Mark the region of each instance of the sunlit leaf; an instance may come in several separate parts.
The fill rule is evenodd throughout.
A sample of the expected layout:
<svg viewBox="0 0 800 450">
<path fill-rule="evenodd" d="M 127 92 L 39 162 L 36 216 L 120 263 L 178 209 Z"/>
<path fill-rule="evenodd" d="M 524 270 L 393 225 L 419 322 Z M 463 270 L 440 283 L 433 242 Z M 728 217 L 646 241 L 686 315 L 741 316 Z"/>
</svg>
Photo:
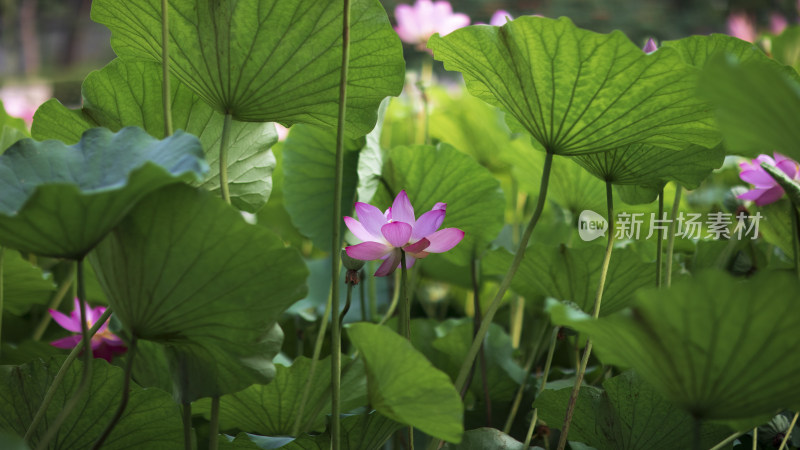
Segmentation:
<svg viewBox="0 0 800 450">
<path fill-rule="evenodd" d="M 694 420 L 688 413 L 664 400 L 658 392 L 642 381 L 633 370 L 603 381 L 604 390 L 591 386 L 582 386 L 576 405 L 575 413 L 570 429 L 570 439 L 586 443 L 599 450 L 669 450 L 692 447 L 695 437 L 690 431 L 694 426 Z M 536 400 L 535 405 L 538 409 L 541 419 L 548 423 L 559 424 L 564 418 L 572 387 L 566 387 L 556 390 L 545 390 Z M 710 448 L 732 433 L 728 428 L 717 425 L 704 425 L 701 430 L 701 448 Z"/>
<path fill-rule="evenodd" d="M 142 389 L 133 383 L 126 409 L 121 419 L 103 445 L 103 449 L 121 449 L 142 448 L 167 450 L 182 446 L 183 441 L 179 408 L 168 394 L 156 389 Z M 68 449 L 91 448 L 107 426 L 118 406 L 123 385 L 123 370 L 100 359 L 94 359 L 90 389 L 91 394 L 82 396 L 75 410 L 80 412 L 69 415 L 48 447 L 52 449 Z M 54 358 L 45 362 L 40 360 L 20 366 L 10 367 L 0 373 L 0 429 L 24 435 L 64 359 Z M 82 363 L 74 362 L 67 371 L 48 408 L 44 419 L 33 433 L 30 442 L 35 445 L 44 435 L 48 428 L 78 387 L 82 374 Z"/>
<path fill-rule="evenodd" d="M 279 350 L 283 335 L 275 323 L 281 313 L 304 294 L 307 271 L 297 250 L 285 248 L 279 238 L 263 227 L 247 224 L 238 212 L 210 193 L 179 185 L 160 190 L 144 199 L 93 253 L 92 264 L 115 312 L 127 331 L 138 338 L 164 344 L 179 398 L 186 401 L 238 391 L 254 383 L 265 383 L 273 378 L 275 369 L 271 359 Z"/>
<path fill-rule="evenodd" d="M 5 111 L 2 101 L 0 101 L 0 154 L 14 143 L 23 138 L 30 137 L 30 135 L 24 121 L 22 119 L 9 116 Z"/>
<path fill-rule="evenodd" d="M 117 58 L 103 68 L 88 75 L 82 86 L 83 104 L 80 110 L 70 110 L 55 99 L 50 100 L 37 109 L 32 130 L 35 139 L 58 139 L 70 144 L 78 141 L 85 130 L 100 126 L 116 131 L 125 126 L 138 126 L 144 128 L 149 134 L 158 138 L 164 138 L 162 99 L 162 77 L 160 65 L 147 61 L 124 61 Z M 278 140 L 273 124 L 247 123 L 232 121 L 227 155 L 228 167 L 228 180 L 232 203 L 240 209 L 253 212 L 259 209 L 269 197 L 272 185 L 271 176 L 276 160 L 268 149 Z M 219 149 L 224 117 L 202 101 L 180 81 L 172 77 L 170 93 L 173 127 L 197 136 L 202 144 L 210 169 L 203 179 L 193 183 L 213 192 L 219 192 Z"/>
<path fill-rule="evenodd" d="M 340 3 L 311 0 L 292 1 L 230 0 L 200 3 L 190 0 L 170 0 L 170 71 L 216 111 L 242 121 L 270 121 L 284 124 L 305 123 L 335 127 L 337 119 L 341 60 L 342 10 Z M 405 74 L 401 42 L 391 26 L 385 11 L 377 0 L 354 0 L 351 5 L 350 48 L 347 107 L 347 133 L 355 137 L 368 133 L 375 126 L 377 106 L 385 96 L 400 94 Z M 161 2 L 157 0 L 130 2 L 102 0 L 92 4 L 92 19 L 112 29 L 111 45 L 122 59 L 142 59 L 161 62 Z"/>
<path fill-rule="evenodd" d="M 677 40 L 665 41 L 661 44 L 662 48 L 671 48 L 677 51 L 685 62 L 695 67 L 702 68 L 715 57 L 722 54 L 728 55 L 741 62 L 750 61 L 768 61 L 768 57 L 763 51 L 753 44 L 735 37 L 723 34 L 712 34 L 708 35 L 692 35 Z"/>
<path fill-rule="evenodd" d="M 556 302 L 550 304 L 552 319 L 556 324 L 567 326 L 590 336 L 603 363 L 634 368 L 641 376 L 667 399 L 698 418 L 731 421 L 749 419 L 800 406 L 800 387 L 792 377 L 800 368 L 800 363 L 795 356 L 800 340 L 795 330 L 800 326 L 800 315 L 796 314 L 796 295 L 799 283 L 788 274 L 773 272 L 761 273 L 749 279 L 737 280 L 722 272 L 713 271 L 675 282 L 670 289 L 644 289 L 638 291 L 633 315 L 612 316 L 595 320 L 586 315 Z"/>
<path fill-rule="evenodd" d="M 704 103 L 695 96 L 697 70 L 685 64 L 676 52 L 665 48 L 647 55 L 619 31 L 608 34 L 599 34 L 578 28 L 566 16 L 557 20 L 540 17 L 524 16 L 499 27 L 473 26 L 462 28 L 443 37 L 435 35 L 427 42 L 437 60 L 443 61 L 446 69 L 462 72 L 470 93 L 505 110 L 512 129 L 528 131 L 549 153 L 571 155 L 610 150 L 634 142 L 680 149 L 688 142 L 709 147 L 717 143 L 719 138 Z"/>
<path fill-rule="evenodd" d="M 383 415 L 395 421 L 412 426 L 433 437 L 456 443 L 460 441 L 463 433 L 463 404 L 449 377 L 437 369 L 405 339 L 384 326 L 361 322 L 352 325 L 346 330 L 350 340 L 363 356 L 366 365 L 370 405 Z"/>
<path fill-rule="evenodd" d="M 178 133 L 160 142 L 139 128 L 127 127 L 116 133 L 100 128 L 88 130 L 79 143 L 70 147 L 59 141 L 38 142 L 28 138 L 17 142 L 0 157 L 0 205 L 0 243 L 16 249 L 41 255 L 79 259 L 94 247 L 124 216 L 139 199 L 165 185 L 199 178 L 207 169 L 198 140 L 189 134 Z"/>
</svg>

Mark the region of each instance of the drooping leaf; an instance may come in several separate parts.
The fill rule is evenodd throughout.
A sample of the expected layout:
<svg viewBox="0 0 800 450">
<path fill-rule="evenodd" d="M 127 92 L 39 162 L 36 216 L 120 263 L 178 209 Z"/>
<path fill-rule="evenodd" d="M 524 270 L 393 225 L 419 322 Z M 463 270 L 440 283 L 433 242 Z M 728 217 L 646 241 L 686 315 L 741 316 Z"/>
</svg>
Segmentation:
<svg viewBox="0 0 800 450">
<path fill-rule="evenodd" d="M 2 101 L 0 101 L 0 153 L 3 153 L 6 149 L 19 140 L 29 137 L 30 135 L 23 119 L 10 116 L 5 111 Z"/>
<path fill-rule="evenodd" d="M 179 408 L 166 392 L 155 389 L 142 389 L 134 383 L 131 387 L 130 397 L 123 416 L 103 445 L 103 449 L 119 449 L 142 448 L 167 450 L 182 446 L 183 441 Z M 118 406 L 123 385 L 123 370 L 99 358 L 93 360 L 93 369 L 89 395 L 83 395 L 75 410 L 81 412 L 69 415 L 48 447 L 52 449 L 67 449 L 90 448 L 103 432 Z M 0 429 L 24 435 L 62 363 L 64 358 L 52 358 L 46 362 L 39 360 L 20 366 L 8 367 L 0 373 Z M 76 361 L 71 365 L 56 392 L 44 418 L 31 437 L 31 444 L 37 443 L 77 388 L 82 375 L 82 364 Z"/>
<path fill-rule="evenodd" d="M 701 93 L 708 98 L 716 109 L 717 122 L 725 138 L 725 146 L 730 152 L 754 158 L 760 154 L 776 151 L 796 160 L 800 159 L 800 150 L 796 145 L 800 140 L 800 127 L 797 119 L 800 115 L 800 83 L 790 77 L 775 64 L 749 63 L 740 64 L 730 59 L 720 58 L 706 65 L 701 77 L 699 87 Z"/>
<path fill-rule="evenodd" d="M 456 445 L 451 444 L 447 444 L 442 448 L 452 450 L 482 450 L 486 449 L 509 450 L 540 450 L 540 447 L 530 447 L 526 449 L 523 443 L 504 433 L 497 429 L 485 427 L 466 431 L 463 439 L 461 443 Z"/>
<path fill-rule="evenodd" d="M 800 325 L 800 315 L 796 314 L 797 281 L 787 274 L 775 272 L 761 273 L 747 280 L 737 280 L 722 272 L 712 271 L 674 283 L 670 289 L 643 289 L 638 291 L 633 315 L 612 316 L 593 321 L 589 316 L 553 301 L 550 305 L 551 317 L 554 323 L 570 327 L 590 336 L 603 363 L 633 368 L 669 401 L 700 419 L 734 421 L 756 418 L 783 409 L 796 408 L 800 402 L 800 386 L 794 382 L 792 374 L 800 370 L 800 363 L 793 357 L 800 342 L 794 330 Z"/>
<path fill-rule="evenodd" d="M 384 209 L 391 205 L 391 201 L 398 192 L 405 189 L 418 217 L 433 208 L 437 202 L 447 203 L 447 211 L 442 228 L 455 227 L 465 231 L 464 239 L 454 248 L 441 256 L 463 265 L 471 258 L 474 250 L 480 255 L 486 245 L 494 239 L 501 229 L 504 221 L 504 198 L 498 183 L 487 169 L 481 166 L 472 158 L 447 144 L 441 144 L 436 147 L 420 145 L 390 149 L 382 174 L 393 192 L 389 194 L 384 191 L 378 206 Z M 428 258 L 441 257 L 433 255 Z"/>
<path fill-rule="evenodd" d="M 0 189 L 4 194 L 0 199 L 0 244 L 26 252 L 49 256 L 79 259 L 92 249 L 124 216 L 139 199 L 165 185 L 199 178 L 207 169 L 199 141 L 191 135 L 179 133 L 160 141 L 153 138 L 139 128 L 127 127 L 116 133 L 100 128 L 88 130 L 79 143 L 69 147 L 58 141 L 39 142 L 29 139 L 19 141 L 0 156 Z"/>
<path fill-rule="evenodd" d="M 599 179 L 620 185 L 637 185 L 659 189 L 670 180 L 680 184 L 687 189 L 696 189 L 712 170 L 720 167 L 724 160 L 725 153 L 721 145 L 710 149 L 700 146 L 694 145 L 682 150 L 673 150 L 637 143 L 606 152 L 578 156 L 574 160 Z"/>
<path fill-rule="evenodd" d="M 13 314 L 20 316 L 28 312 L 33 305 L 43 305 L 48 303 L 56 287 L 49 274 L 44 274 L 41 269 L 23 258 L 18 252 L 6 250 L 3 257 L 2 273 L 3 279 L 3 309 Z"/>
<path fill-rule="evenodd" d="M 463 405 L 460 397 L 449 378 L 446 374 L 433 367 L 431 363 L 405 339 L 384 326 L 361 322 L 349 326 L 347 333 L 352 343 L 364 357 L 367 372 L 369 404 L 383 415 L 397 422 L 412 426 L 433 437 L 456 443 L 460 441 L 463 433 Z"/>
<path fill-rule="evenodd" d="M 83 104 L 80 110 L 70 110 L 53 98 L 37 109 L 32 129 L 33 135 L 39 140 L 58 139 L 70 144 L 78 141 L 85 130 L 100 126 L 116 131 L 126 126 L 138 126 L 159 139 L 164 137 L 163 113 L 161 96 L 162 76 L 160 65 L 149 61 L 124 61 L 117 58 L 103 68 L 88 75 L 82 86 Z M 268 149 L 278 140 L 273 124 L 232 121 L 227 154 L 229 187 L 232 202 L 237 208 L 251 212 L 258 210 L 268 199 L 272 185 L 271 176 L 276 160 Z M 224 116 L 203 102 L 176 78 L 172 77 L 170 87 L 171 109 L 174 129 L 180 129 L 197 136 L 202 144 L 210 169 L 203 179 L 193 183 L 213 192 L 219 192 L 219 149 Z"/>
<path fill-rule="evenodd" d="M 643 382 L 633 370 L 603 381 L 604 390 L 591 386 L 582 386 L 577 400 L 575 413 L 570 429 L 570 439 L 586 443 L 599 450 L 634 450 L 638 449 L 667 450 L 692 447 L 695 437 L 690 431 L 694 425 L 694 419 L 686 412 L 666 401 L 655 389 Z M 538 408 L 541 419 L 547 423 L 558 424 L 563 422 L 572 387 L 566 387 L 556 390 L 546 389 L 536 400 L 534 406 Z M 710 448 L 731 433 L 725 426 L 705 424 L 701 429 L 702 448 Z"/>
<path fill-rule="evenodd" d="M 304 390 L 310 374 L 311 359 L 299 356 L 289 367 L 278 365 L 275 379 L 269 385 L 254 385 L 240 392 L 220 397 L 220 429 L 237 429 L 262 435 L 276 436 L 291 435 L 293 426 L 300 410 Z M 330 412 L 330 357 L 320 360 L 316 367 L 313 382 L 306 401 L 300 432 L 324 431 L 326 417 Z M 362 360 L 356 360 L 351 364 L 348 357 L 343 358 L 340 411 L 345 412 L 366 403 L 366 383 Z M 193 405 L 193 413 L 210 414 L 210 402 L 204 399 Z"/>
<path fill-rule="evenodd" d="M 505 110 L 511 129 L 528 131 L 548 152 L 565 155 L 582 154 L 609 150 L 635 142 L 681 149 L 689 142 L 710 147 L 720 141 L 706 108 L 695 95 L 697 70 L 684 63 L 676 52 L 664 48 L 647 56 L 620 32 L 600 34 L 578 28 L 566 16 L 557 20 L 526 15 L 499 27 L 469 26 L 442 37 L 435 35 L 427 42 L 436 59 L 443 61 L 446 69 L 462 72 L 470 93 Z"/>
<path fill-rule="evenodd" d="M 591 313 L 596 296 L 605 249 L 600 245 L 590 245 L 580 248 L 568 248 L 564 245 L 552 246 L 534 244 L 526 253 L 518 272 L 512 282 L 512 288 L 522 296 L 532 298 L 539 296 L 545 296 L 575 303 L 585 312 Z M 646 263 L 631 249 L 613 249 L 603 293 L 600 314 L 607 315 L 624 308 L 633 301 L 635 291 L 640 287 L 653 285 L 655 278 L 655 264 Z M 495 252 L 489 254 L 488 259 L 504 259 Z"/>
<path fill-rule="evenodd" d="M 179 399 L 190 401 L 202 397 L 235 392 L 253 384 L 268 382 L 274 375 L 273 356 L 279 351 L 283 333 L 275 323 L 281 313 L 304 294 L 307 271 L 297 250 L 285 248 L 279 238 L 263 227 L 247 224 L 238 212 L 210 193 L 179 185 L 162 189 L 143 200 L 93 253 L 91 260 L 112 307 L 128 333 L 140 338 L 165 345 Z"/>
<path fill-rule="evenodd" d="M 385 416 L 377 411 L 366 414 L 351 415 L 343 418 L 340 432 L 341 448 L 350 450 L 363 449 L 376 449 L 381 447 L 393 433 L 403 426 Z M 327 450 L 331 448 L 330 432 L 319 435 L 303 435 L 292 442 L 281 448 L 285 450 Z"/>
<path fill-rule="evenodd" d="M 317 247 L 330 252 L 332 229 L 331 218 L 334 207 L 333 190 L 335 172 L 336 130 L 300 124 L 293 126 L 283 148 L 284 194 L 286 209 L 299 231 L 311 239 Z M 364 139 L 347 140 L 344 155 L 342 201 L 343 213 L 349 215 L 355 200 L 359 151 L 364 145 Z"/>
<path fill-rule="evenodd" d="M 231 0 L 199 3 L 185 0 L 171 0 L 170 5 L 170 71 L 216 111 L 242 121 L 273 121 L 287 125 L 302 123 L 334 127 L 337 120 L 341 59 L 342 7 L 337 3 L 312 0 L 291 1 Z M 348 75 L 347 132 L 352 137 L 363 136 L 375 126 L 377 106 L 385 96 L 400 94 L 405 72 L 401 44 L 378 0 L 355 0 L 351 6 L 350 39 L 350 59 Z M 112 32 L 111 45 L 122 59 L 142 59 L 161 62 L 161 2 L 155 0 L 121 3 L 114 0 L 101 0 L 92 4 L 92 19 L 109 27 Z"/>
</svg>

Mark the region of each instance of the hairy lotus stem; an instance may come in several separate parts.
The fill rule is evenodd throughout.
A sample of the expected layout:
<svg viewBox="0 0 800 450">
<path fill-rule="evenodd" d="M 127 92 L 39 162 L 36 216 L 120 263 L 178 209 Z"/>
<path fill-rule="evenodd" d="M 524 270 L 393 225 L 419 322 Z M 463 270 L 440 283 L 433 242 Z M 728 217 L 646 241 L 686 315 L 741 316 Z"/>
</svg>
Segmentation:
<svg viewBox="0 0 800 450">
<path fill-rule="evenodd" d="M 660 287 L 662 282 L 662 267 L 663 263 L 662 252 L 662 247 L 663 231 L 662 227 L 658 227 L 657 234 L 656 267 L 656 287 Z M 662 220 L 664 212 L 664 201 L 663 199 L 664 191 L 663 187 L 659 192 L 658 199 L 658 218 Z M 676 218 L 672 217 L 671 225 Z"/>
<path fill-rule="evenodd" d="M 220 405 L 220 396 L 213 396 L 211 399 L 211 406 L 209 428 L 209 450 L 217 450 L 218 446 L 219 415 Z"/>
<path fill-rule="evenodd" d="M 542 383 L 537 391 L 536 398 L 544 391 L 550 371 L 557 341 L 559 331 L 560 327 L 556 327 L 552 332 L 544 370 L 542 377 Z M 534 408 L 533 415 L 526 437 L 526 439 L 523 447 L 528 449 L 538 418 L 538 408 Z"/>
<path fill-rule="evenodd" d="M 133 363 L 137 348 L 137 338 L 134 336 L 131 341 L 128 353 L 128 359 L 125 370 L 123 388 L 120 404 L 111 421 L 106 428 L 101 436 L 96 442 L 93 447 L 93 450 L 99 450 L 105 441 L 111 433 L 122 417 L 127 406 L 130 394 L 130 385 Z"/>
<path fill-rule="evenodd" d="M 220 141 L 219 156 L 219 176 L 221 197 L 226 203 L 231 204 L 228 182 L 228 175 L 227 170 L 228 166 L 227 161 L 227 154 L 230 137 L 230 132 L 232 117 L 230 113 L 226 113 L 224 119 L 222 132 Z"/>
<path fill-rule="evenodd" d="M 671 283 L 673 260 L 672 262 L 674 248 L 675 234 L 675 225 L 680 203 L 682 189 L 680 184 L 676 184 L 675 188 L 676 190 L 675 197 L 673 202 L 671 222 L 668 228 L 668 233 L 667 256 L 666 261 L 667 265 L 666 270 L 666 286 L 671 287 Z"/>
<path fill-rule="evenodd" d="M 76 270 L 76 264 L 70 264 L 69 272 L 66 278 L 62 281 L 48 306 L 48 309 L 57 309 L 66 295 L 72 285 Z M 51 314 L 45 314 L 36 328 L 33 334 L 32 339 L 35 341 L 39 341 L 43 335 L 52 318 Z"/>
</svg>

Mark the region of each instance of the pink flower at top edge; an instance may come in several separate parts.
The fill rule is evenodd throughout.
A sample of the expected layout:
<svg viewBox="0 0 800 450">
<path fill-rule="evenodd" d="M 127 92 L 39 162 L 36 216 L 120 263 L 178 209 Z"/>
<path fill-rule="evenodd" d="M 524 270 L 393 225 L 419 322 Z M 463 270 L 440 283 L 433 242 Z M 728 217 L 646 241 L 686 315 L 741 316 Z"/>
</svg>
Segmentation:
<svg viewBox="0 0 800 450">
<path fill-rule="evenodd" d="M 443 222 L 446 211 L 446 203 L 437 203 L 433 208 L 416 219 L 413 207 L 404 189 L 396 197 L 391 207 L 384 212 L 373 206 L 359 201 L 354 205 L 359 221 L 349 216 L 344 218 L 345 223 L 351 232 L 363 242 L 346 248 L 347 256 L 364 261 L 380 259 L 384 260 L 376 272 L 374 276 L 387 276 L 400 266 L 402 248 L 406 253 L 406 268 L 412 267 L 416 259 L 424 258 L 430 253 L 440 253 L 450 250 L 464 238 L 464 232 L 456 228 L 439 229 Z"/>
<path fill-rule="evenodd" d="M 490 21 L 490 25 L 496 26 L 500 26 L 504 25 L 508 21 L 515 19 L 510 13 L 504 10 L 497 10 L 492 16 Z"/>
<path fill-rule="evenodd" d="M 768 155 L 762 154 L 755 159 L 749 162 L 740 162 L 741 171 L 739 175 L 742 180 L 752 185 L 756 188 L 736 197 L 745 200 L 752 200 L 759 206 L 761 206 L 772 203 L 778 200 L 783 196 L 784 192 L 783 188 L 770 176 L 768 172 L 761 167 L 761 163 L 766 163 L 779 169 L 793 180 L 800 181 L 800 169 L 797 162 L 782 155 L 776 152 L 774 155 L 774 159 Z"/>
<path fill-rule="evenodd" d="M 397 23 L 395 29 L 402 41 L 413 45 L 423 51 L 428 40 L 433 34 L 438 33 L 444 35 L 470 24 L 470 19 L 466 14 L 458 13 L 453 13 L 450 3 L 446 1 L 417 0 L 414 5 L 400 4 L 395 9 L 395 16 Z"/>
<path fill-rule="evenodd" d="M 746 41 L 751 42 L 755 41 L 756 35 L 755 26 L 751 18 L 745 12 L 739 12 L 737 13 L 733 13 L 728 16 L 727 22 L 728 34 L 730 35 Z"/>
<path fill-rule="evenodd" d="M 32 123 L 34 114 L 40 105 L 49 99 L 52 95 L 53 88 L 50 85 L 41 83 L 34 83 L 27 85 L 7 85 L 0 88 L 0 99 L 7 114 L 13 117 L 22 118 L 29 128 Z"/>
<path fill-rule="evenodd" d="M 770 32 L 775 35 L 780 35 L 788 25 L 787 19 L 781 14 L 776 12 L 772 12 L 769 17 L 770 21 Z"/>
<path fill-rule="evenodd" d="M 123 354 L 127 349 L 123 341 L 108 329 L 108 321 L 100 327 L 98 331 L 91 339 L 91 346 L 94 358 L 103 358 L 110 362 L 114 354 Z M 53 319 L 63 328 L 74 333 L 81 333 L 80 308 L 80 304 L 78 298 L 74 298 L 74 308 L 69 316 L 50 308 L 49 312 Z M 59 348 L 72 349 L 80 343 L 82 335 L 78 334 L 53 341 L 51 345 Z M 86 318 L 88 327 L 91 328 L 105 311 L 105 307 L 99 306 L 95 308 L 91 308 L 86 304 Z"/>
</svg>

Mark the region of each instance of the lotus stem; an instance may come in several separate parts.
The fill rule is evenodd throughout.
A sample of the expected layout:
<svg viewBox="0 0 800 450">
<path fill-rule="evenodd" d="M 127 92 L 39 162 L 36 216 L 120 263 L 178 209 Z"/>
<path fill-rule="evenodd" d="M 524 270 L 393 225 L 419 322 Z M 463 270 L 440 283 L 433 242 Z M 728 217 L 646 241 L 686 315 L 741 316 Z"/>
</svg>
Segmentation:
<svg viewBox="0 0 800 450">
<path fill-rule="evenodd" d="M 128 359 L 125 370 L 123 385 L 123 390 L 120 404 L 111 421 L 106 428 L 101 436 L 96 442 L 93 447 L 93 450 L 97 450 L 100 449 L 105 441 L 111 433 L 122 417 L 128 403 L 130 392 L 130 385 L 133 363 L 137 349 L 137 338 L 134 336 L 131 341 L 128 352 Z"/>
<path fill-rule="evenodd" d="M 5 249 L 2 247 L 0 247 L 0 350 L 2 350 L 2 319 L 4 304 L 4 257 Z"/>
<path fill-rule="evenodd" d="M 182 412 L 182 420 L 184 435 L 184 450 L 193 450 L 192 439 L 192 413 L 191 402 L 183 401 L 182 404 L 183 405 Z"/>
<path fill-rule="evenodd" d="M 657 235 L 656 266 L 656 287 L 661 287 L 662 281 L 662 270 L 663 260 L 662 249 L 663 229 L 658 226 Z M 664 190 L 662 186 L 658 196 L 658 218 L 662 220 L 664 212 L 664 198 L 663 200 Z M 672 219 L 674 222 L 674 217 Z M 671 227 L 672 222 L 670 222 Z"/>
<path fill-rule="evenodd" d="M 407 286 L 406 252 L 400 248 L 401 256 L 401 271 L 400 294 L 399 306 L 400 306 L 398 325 L 398 333 L 402 336 L 409 340 L 411 339 L 410 324 L 410 302 L 408 297 Z"/>
<path fill-rule="evenodd" d="M 507 434 L 510 432 L 514 420 L 519 409 L 524 392 L 527 386 L 534 363 L 538 357 L 541 344 L 541 340 L 546 331 L 546 327 L 541 327 L 542 332 L 537 337 L 535 346 L 528 357 L 523 368 L 524 372 L 523 381 L 518 388 L 513 401 L 512 406 L 502 431 Z"/>
<path fill-rule="evenodd" d="M 675 188 L 676 190 L 672 208 L 672 213 L 671 220 L 668 230 L 669 234 L 667 247 L 666 270 L 666 287 L 671 287 L 673 260 L 673 253 L 674 249 L 676 218 L 678 213 L 680 202 L 682 189 L 681 185 L 676 184 Z"/>
<path fill-rule="evenodd" d="M 541 384 L 536 394 L 536 398 L 544 391 L 551 367 L 557 341 L 559 327 L 555 327 L 551 334 L 550 342 Z M 532 437 L 532 434 L 538 419 L 538 408 L 534 408 L 532 420 L 531 421 L 523 448 L 528 448 Z"/>
<path fill-rule="evenodd" d="M 709 450 L 719 450 L 725 447 L 732 442 L 737 438 L 742 435 L 746 433 L 744 432 L 736 432 L 726 438 L 722 441 L 717 444 Z"/>
<path fill-rule="evenodd" d="M 228 175 L 227 170 L 228 166 L 227 161 L 227 154 L 229 143 L 232 118 L 231 114 L 229 112 L 225 114 L 220 142 L 219 155 L 219 176 L 221 197 L 226 203 L 231 204 L 228 182 Z"/>
<path fill-rule="evenodd" d="M 211 405 L 209 429 L 209 444 L 208 446 L 209 450 L 217 450 L 218 446 L 219 419 L 220 401 L 220 396 L 213 396 L 211 399 Z"/>
<path fill-rule="evenodd" d="M 164 135 L 167 137 L 173 134 L 173 130 L 170 93 L 169 54 L 169 28 L 168 11 L 169 9 L 168 0 L 161 0 L 162 15 L 161 19 L 162 29 L 162 103 L 164 119 Z"/>
<path fill-rule="evenodd" d="M 76 271 L 76 264 L 70 264 L 69 273 L 59 286 L 50 303 L 47 309 L 57 309 L 63 300 L 73 283 Z M 45 314 L 36 328 L 33 334 L 32 339 L 35 341 L 39 341 L 46 330 L 52 318 L 51 314 Z"/>
<path fill-rule="evenodd" d="M 604 287 L 607 275 L 615 237 L 613 209 L 613 196 L 612 185 L 610 181 L 606 181 L 606 187 L 608 211 L 609 235 L 605 254 L 601 269 L 601 273 L 592 313 L 592 317 L 596 319 L 599 317 Z M 557 450 L 564 450 L 567 440 L 569 429 L 574 412 L 583 378 L 587 367 L 592 348 L 592 340 L 587 340 L 586 346 L 581 360 L 576 379 L 568 404 L 565 419 L 562 427 L 558 446 Z"/>
<path fill-rule="evenodd" d="M 798 415 L 800 415 L 800 412 L 796 412 L 794 415 L 789 427 L 785 433 L 784 437 L 778 450 L 783 450 L 786 448 L 788 440 L 791 435 L 792 431 L 796 424 L 798 419 Z"/>
</svg>

